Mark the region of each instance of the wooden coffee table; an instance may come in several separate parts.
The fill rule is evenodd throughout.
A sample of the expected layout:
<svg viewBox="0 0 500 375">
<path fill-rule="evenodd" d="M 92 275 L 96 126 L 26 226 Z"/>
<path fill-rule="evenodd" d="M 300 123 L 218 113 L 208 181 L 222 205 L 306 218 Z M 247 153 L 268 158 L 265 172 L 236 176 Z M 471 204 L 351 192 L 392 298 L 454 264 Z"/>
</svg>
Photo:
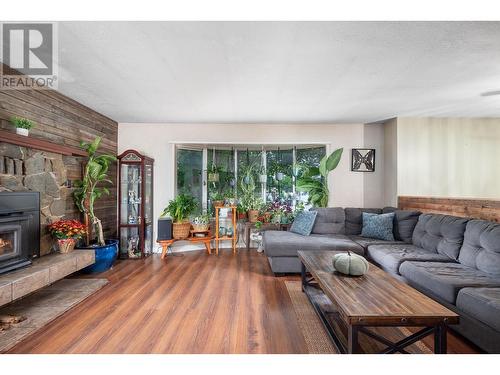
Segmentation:
<svg viewBox="0 0 500 375">
<path fill-rule="evenodd" d="M 299 251 L 298 255 L 302 263 L 302 287 L 315 309 L 337 349 L 342 353 L 361 353 L 358 336 L 361 332 L 386 346 L 380 353 L 407 353 L 405 348 L 429 335 L 434 334 L 434 353 L 447 353 L 447 324 L 458 324 L 459 316 L 448 309 L 372 264 L 367 274 L 360 277 L 346 276 L 333 271 L 332 258 L 338 251 Z M 393 342 L 373 331 L 370 327 L 420 327 L 418 331 L 397 342 Z"/>
</svg>

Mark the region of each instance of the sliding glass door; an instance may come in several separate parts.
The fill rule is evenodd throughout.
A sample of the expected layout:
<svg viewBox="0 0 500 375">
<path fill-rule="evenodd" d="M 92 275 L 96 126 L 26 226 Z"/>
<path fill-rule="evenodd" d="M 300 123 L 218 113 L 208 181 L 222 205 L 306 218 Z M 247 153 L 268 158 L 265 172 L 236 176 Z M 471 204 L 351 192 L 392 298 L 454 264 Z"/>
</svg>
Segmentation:
<svg viewBox="0 0 500 375">
<path fill-rule="evenodd" d="M 203 150 L 199 150 L 177 147 L 176 152 L 176 194 L 186 194 L 191 195 L 196 198 L 199 203 L 199 211 L 203 208 L 203 170 L 204 172 L 203 163 Z"/>
</svg>

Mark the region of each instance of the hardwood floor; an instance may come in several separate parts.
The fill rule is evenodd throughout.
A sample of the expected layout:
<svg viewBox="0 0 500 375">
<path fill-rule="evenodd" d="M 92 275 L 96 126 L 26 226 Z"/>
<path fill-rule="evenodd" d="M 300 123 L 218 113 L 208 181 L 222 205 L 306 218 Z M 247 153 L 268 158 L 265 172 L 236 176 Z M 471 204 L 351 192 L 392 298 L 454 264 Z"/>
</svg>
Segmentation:
<svg viewBox="0 0 500 375">
<path fill-rule="evenodd" d="M 113 270 L 98 276 L 108 278 L 111 282 L 98 292 L 38 332 L 11 349 L 9 353 L 307 353 L 307 348 L 296 318 L 284 281 L 292 279 L 297 281 L 299 276 L 274 277 L 265 256 L 254 251 L 240 251 L 236 256 L 225 250 L 217 257 L 200 251 L 186 253 L 181 257 L 169 256 L 165 263 L 156 255 L 145 260 L 130 260 L 117 262 Z M 449 339 L 449 352 L 469 352 L 474 351 L 466 343 L 450 334 Z"/>
</svg>

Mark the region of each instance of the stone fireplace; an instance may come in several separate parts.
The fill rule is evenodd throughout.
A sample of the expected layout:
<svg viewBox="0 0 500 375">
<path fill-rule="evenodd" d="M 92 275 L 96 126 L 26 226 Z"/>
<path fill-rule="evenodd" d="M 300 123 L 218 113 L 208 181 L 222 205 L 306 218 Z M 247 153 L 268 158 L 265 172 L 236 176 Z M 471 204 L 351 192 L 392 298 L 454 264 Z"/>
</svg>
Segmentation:
<svg viewBox="0 0 500 375">
<path fill-rule="evenodd" d="M 71 195 L 71 189 L 67 187 L 68 173 L 76 175 L 72 179 L 79 178 L 81 165 L 77 158 L 72 156 L 64 156 L 60 154 L 23 147 L 0 141 L 0 191 L 15 192 L 34 191 L 40 193 L 40 255 L 42 256 L 51 252 L 53 244 L 52 240 L 46 229 L 47 225 L 62 218 L 79 218 L 79 214 L 74 205 Z"/>
</svg>

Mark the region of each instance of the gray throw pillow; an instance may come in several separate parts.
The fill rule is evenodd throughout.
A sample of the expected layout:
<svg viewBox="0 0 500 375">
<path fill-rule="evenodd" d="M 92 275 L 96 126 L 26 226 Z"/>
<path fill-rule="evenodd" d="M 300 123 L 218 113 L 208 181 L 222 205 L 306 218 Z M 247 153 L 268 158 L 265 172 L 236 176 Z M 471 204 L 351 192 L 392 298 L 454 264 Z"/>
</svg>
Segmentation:
<svg viewBox="0 0 500 375">
<path fill-rule="evenodd" d="M 303 211 L 298 214 L 295 219 L 290 229 L 291 232 L 299 234 L 306 236 L 309 236 L 313 228 L 316 219 L 317 211 Z"/>
<path fill-rule="evenodd" d="M 363 212 L 363 225 L 361 235 L 363 237 L 373 238 L 382 240 L 391 241 L 395 241 L 393 233 L 393 222 L 395 214 L 393 213 L 381 214 L 379 215 L 377 214 Z"/>
</svg>

